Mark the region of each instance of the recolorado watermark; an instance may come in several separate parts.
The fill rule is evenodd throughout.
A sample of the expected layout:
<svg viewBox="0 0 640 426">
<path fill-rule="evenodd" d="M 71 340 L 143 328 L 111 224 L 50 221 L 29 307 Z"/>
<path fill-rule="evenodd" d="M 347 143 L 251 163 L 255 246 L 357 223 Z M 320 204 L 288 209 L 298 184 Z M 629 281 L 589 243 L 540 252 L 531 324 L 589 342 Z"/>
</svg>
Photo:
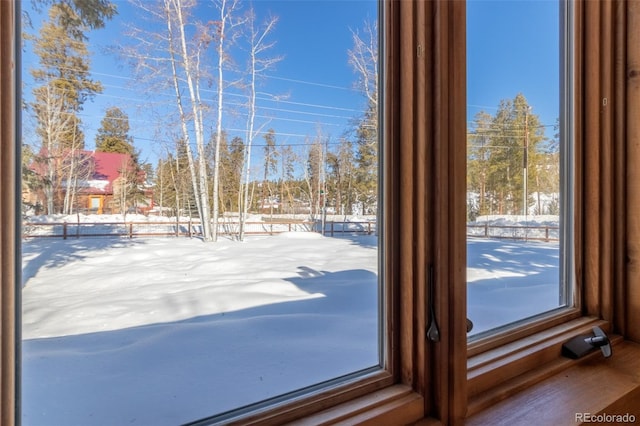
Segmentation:
<svg viewBox="0 0 640 426">
<path fill-rule="evenodd" d="M 636 415 L 628 413 L 624 414 L 610 414 L 604 413 L 600 414 L 584 413 L 575 413 L 575 422 L 592 423 L 636 423 Z"/>
</svg>

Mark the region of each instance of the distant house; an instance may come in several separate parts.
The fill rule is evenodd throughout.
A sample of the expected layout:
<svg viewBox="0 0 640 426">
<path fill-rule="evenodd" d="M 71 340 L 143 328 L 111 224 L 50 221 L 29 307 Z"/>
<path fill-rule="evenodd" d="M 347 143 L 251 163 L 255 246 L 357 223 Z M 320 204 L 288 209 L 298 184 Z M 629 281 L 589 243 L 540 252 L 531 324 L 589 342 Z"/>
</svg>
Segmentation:
<svg viewBox="0 0 640 426">
<path fill-rule="evenodd" d="M 89 214 L 104 214 L 119 213 L 124 210 L 140 212 L 144 213 L 153 207 L 152 195 L 150 190 L 143 188 L 145 177 L 143 172 L 133 170 L 131 157 L 129 154 L 86 151 L 80 151 L 74 154 L 82 162 L 82 171 L 79 171 L 75 188 L 73 211 Z M 45 206 L 47 202 L 44 189 L 23 193 L 23 200 L 33 205 Z M 54 192 L 56 210 L 61 206 L 67 187 L 65 179 L 60 179 Z M 34 163 L 32 170 L 37 174 L 45 177 L 45 168 L 43 164 Z M 134 198 L 131 194 L 135 192 L 139 195 Z"/>
<path fill-rule="evenodd" d="M 88 213 L 102 214 L 115 212 L 116 208 L 114 201 L 114 194 L 118 193 L 123 181 L 131 160 L 130 155 L 118 153 L 91 152 L 93 163 L 93 172 L 89 179 L 79 183 L 78 199 L 78 206 L 84 205 L 88 210 Z"/>
</svg>

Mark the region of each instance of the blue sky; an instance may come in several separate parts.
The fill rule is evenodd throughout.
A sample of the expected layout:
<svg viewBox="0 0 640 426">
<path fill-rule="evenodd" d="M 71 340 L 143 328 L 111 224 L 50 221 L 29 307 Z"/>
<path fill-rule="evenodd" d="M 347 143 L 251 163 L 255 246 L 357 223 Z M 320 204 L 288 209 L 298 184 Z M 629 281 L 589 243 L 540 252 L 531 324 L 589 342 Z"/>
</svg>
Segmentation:
<svg viewBox="0 0 640 426">
<path fill-rule="evenodd" d="M 475 0 L 467 4 L 467 78 L 468 120 L 472 121 L 475 114 L 481 109 L 493 115 L 501 99 L 512 99 L 521 91 L 532 107 L 533 113 L 540 116 L 542 124 L 549 125 L 555 124 L 559 109 L 559 7 L 557 1 L 541 0 L 536 1 L 506 0 L 499 1 Z M 552 128 L 546 132 L 548 137 L 553 136 Z"/>
<path fill-rule="evenodd" d="M 334 142 L 348 129 L 350 120 L 360 115 L 365 106 L 364 97 L 353 88 L 357 77 L 347 62 L 347 49 L 352 47 L 351 30 L 362 29 L 365 19 L 377 19 L 377 2 L 373 0 L 329 1 L 305 0 L 253 1 L 259 20 L 273 14 L 280 19 L 271 37 L 276 43 L 272 53 L 284 57 L 261 83 L 258 114 L 262 123 L 277 130 L 277 144 L 304 145 L 306 137 L 313 138 L 319 129 Z M 481 109 L 493 114 L 501 99 L 512 98 L 520 91 L 524 94 L 544 124 L 553 125 L 558 114 L 558 6 L 556 1 L 501 1 L 473 0 L 467 5 L 468 59 L 468 121 Z M 94 77 L 102 82 L 105 91 L 84 106 L 83 117 L 87 149 L 93 149 L 95 133 L 107 108 L 114 105 L 122 108 L 129 116 L 134 143 L 142 152 L 142 158 L 154 164 L 164 150 L 156 141 L 169 138 L 164 131 L 167 127 L 154 108 L 155 100 L 167 98 L 139 90 L 128 66 L 115 56 L 104 52 L 107 46 L 127 42 L 125 31 L 127 23 L 143 23 L 128 1 L 117 0 L 119 15 L 104 28 L 89 34 Z M 244 136 L 245 118 L 237 113 L 225 115 L 225 126 L 231 135 Z M 27 70 L 34 58 L 26 51 L 23 60 L 25 88 L 27 98 L 32 88 Z M 229 89 L 226 100 L 239 105 L 244 100 L 241 91 Z M 268 99 L 273 95 L 287 95 L 277 102 Z M 23 1 L 23 9 L 30 11 L 30 1 Z M 40 20 L 31 11 L 35 26 Z M 264 141 L 260 138 L 254 142 L 258 145 Z M 200 12 L 205 16 L 208 12 L 204 9 Z"/>
<path fill-rule="evenodd" d="M 335 143 L 349 126 L 349 121 L 361 114 L 365 106 L 365 98 L 353 87 L 357 78 L 347 61 L 347 50 L 353 46 L 350 29 L 357 30 L 363 27 L 365 19 L 377 20 L 377 3 L 372 0 L 340 1 L 260 1 L 253 2 L 259 21 L 272 14 L 279 19 L 271 38 L 276 43 L 272 51 L 273 57 L 282 54 L 283 58 L 259 85 L 258 125 L 266 123 L 265 130 L 272 126 L 276 131 L 278 144 L 303 145 L 307 136 L 313 138 L 319 129 Z M 128 114 L 135 146 L 143 151 L 142 157 L 155 164 L 155 158 L 163 153 L 163 149 L 153 142 L 166 137 L 157 132 L 164 127 L 151 111 L 154 107 L 153 99 L 167 99 L 166 95 L 158 96 L 138 91 L 130 69 L 124 62 L 113 55 L 104 53 L 106 47 L 127 42 L 125 34 L 127 26 L 132 22 L 146 26 L 130 3 L 121 0 L 116 2 L 119 13 L 115 20 L 107 22 L 106 28 L 89 33 L 90 48 L 93 53 L 92 66 L 94 77 L 102 82 L 105 90 L 91 102 L 85 104 L 83 115 L 87 149 L 93 149 L 95 133 L 107 107 L 118 106 Z M 225 116 L 224 125 L 231 135 L 245 136 L 241 131 L 247 122 L 244 115 L 230 114 Z M 32 87 L 27 70 L 34 59 L 27 51 L 23 59 L 24 77 L 27 98 Z M 238 89 L 229 89 L 225 101 L 236 105 L 245 101 L 245 95 Z M 204 92 L 213 102 L 215 92 Z M 23 2 L 23 7 L 30 12 L 30 2 Z M 278 102 L 269 99 L 273 95 L 281 97 Z M 34 26 L 39 24 L 38 15 L 34 15 Z M 212 12 L 202 8 L 203 17 Z M 264 142 L 262 138 L 257 138 L 256 146 Z M 249 4 L 246 0 L 243 4 L 245 10 Z"/>
</svg>

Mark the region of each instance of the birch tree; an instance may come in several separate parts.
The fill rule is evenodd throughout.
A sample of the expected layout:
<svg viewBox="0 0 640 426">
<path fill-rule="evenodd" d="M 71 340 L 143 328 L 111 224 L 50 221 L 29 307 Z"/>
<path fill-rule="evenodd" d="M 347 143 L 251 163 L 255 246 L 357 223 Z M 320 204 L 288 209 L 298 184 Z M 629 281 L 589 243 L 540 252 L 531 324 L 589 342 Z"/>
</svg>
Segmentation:
<svg viewBox="0 0 640 426">
<path fill-rule="evenodd" d="M 379 113 L 378 102 L 379 84 L 378 35 L 377 22 L 365 21 L 362 34 L 358 31 L 352 31 L 353 47 L 348 50 L 348 61 L 358 77 L 356 88 L 361 90 L 366 100 L 366 108 L 364 114 L 358 121 L 356 129 L 356 164 L 354 188 L 362 208 L 360 214 L 374 213 L 377 208 L 378 182 L 378 117 Z"/>
<path fill-rule="evenodd" d="M 61 187 L 61 164 L 64 150 L 60 143 L 64 138 L 68 128 L 72 127 L 77 117 L 66 110 L 62 96 L 56 93 L 58 89 L 51 85 L 46 85 L 33 90 L 39 102 L 33 106 L 38 124 L 36 131 L 41 139 L 41 147 L 35 158 L 35 163 L 41 177 L 46 214 L 56 213 L 55 206 L 56 195 Z"/>
<path fill-rule="evenodd" d="M 206 163 L 204 128 L 203 121 L 204 115 L 203 111 L 204 107 L 200 93 L 200 67 L 202 55 L 211 41 L 209 34 L 201 28 L 201 32 L 196 38 L 196 42 L 192 49 L 188 48 L 186 32 L 186 15 L 189 7 L 193 7 L 194 3 L 187 4 L 182 0 L 165 0 L 165 4 L 167 28 L 170 41 L 171 64 L 177 103 L 180 113 L 183 136 L 186 142 L 187 152 L 199 213 L 202 224 L 203 240 L 208 241 L 216 240 L 217 211 L 214 209 L 213 219 L 209 209 L 209 192 Z M 188 117 L 183 104 L 182 94 L 180 90 L 180 81 L 177 71 L 178 57 L 183 73 L 183 78 L 187 85 L 191 108 L 190 117 Z M 197 169 L 190 147 L 190 135 L 186 125 L 189 118 L 192 123 L 198 156 L 197 161 Z M 218 183 L 214 178 L 214 186 Z M 174 51 L 174 44 L 178 46 Z"/>
<path fill-rule="evenodd" d="M 280 57 L 264 57 L 267 51 L 273 47 L 276 42 L 268 42 L 268 37 L 275 27 L 278 18 L 274 17 L 269 18 L 261 27 L 257 27 L 255 13 L 252 8 L 247 15 L 246 21 L 248 32 L 249 55 L 248 66 L 249 73 L 248 92 L 248 109 L 244 166 L 244 178 L 242 208 L 240 215 L 240 231 L 239 236 L 241 240 L 244 238 L 244 231 L 249 205 L 249 192 L 251 173 L 251 154 L 253 141 L 263 126 L 256 131 L 255 126 L 255 120 L 257 107 L 256 102 L 257 79 L 268 70 L 274 67 L 276 63 L 283 59 Z"/>
<path fill-rule="evenodd" d="M 130 28 L 129 39 L 134 41 L 132 45 L 120 47 L 121 54 L 131 60 L 137 77 L 136 84 L 145 85 L 149 90 L 166 93 L 167 89 L 173 93 L 171 103 L 175 108 L 181 143 L 179 147 L 183 152 L 175 152 L 175 158 L 186 158 L 188 166 L 188 173 L 194 197 L 189 199 L 189 204 L 194 203 L 202 223 L 203 240 L 208 241 L 214 240 L 212 218 L 210 202 L 209 172 L 205 147 L 205 128 L 204 121 L 210 109 L 201 96 L 201 82 L 209 79 L 206 57 L 212 43 L 217 36 L 215 25 L 210 21 L 209 25 L 193 18 L 197 2 L 193 0 L 163 0 L 159 2 L 149 2 L 142 0 L 136 0 L 135 4 L 144 17 L 150 21 L 149 25 Z"/>
<path fill-rule="evenodd" d="M 371 22 L 365 21 L 362 36 L 359 31 L 351 30 L 353 43 L 353 48 L 348 50 L 348 61 L 351 66 L 358 77 L 356 88 L 362 91 L 366 98 L 370 107 L 377 112 L 378 108 L 378 83 L 379 79 L 378 50 L 378 36 L 377 21 Z"/>
</svg>

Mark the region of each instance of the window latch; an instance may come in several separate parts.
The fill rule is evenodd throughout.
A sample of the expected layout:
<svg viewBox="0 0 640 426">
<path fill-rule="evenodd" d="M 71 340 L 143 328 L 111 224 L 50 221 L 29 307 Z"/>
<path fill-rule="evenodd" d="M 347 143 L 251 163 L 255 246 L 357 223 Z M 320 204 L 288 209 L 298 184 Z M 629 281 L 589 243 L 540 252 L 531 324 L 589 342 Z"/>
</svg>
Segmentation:
<svg viewBox="0 0 640 426">
<path fill-rule="evenodd" d="M 428 302 L 429 316 L 429 325 L 426 333 L 429 341 L 436 342 L 440 342 L 440 334 L 435 314 L 434 295 L 434 288 L 435 284 L 434 277 L 434 270 L 433 265 L 429 265 L 428 272 L 428 294 L 429 298 Z"/>
<path fill-rule="evenodd" d="M 595 326 L 593 329 L 593 335 L 580 335 L 573 338 L 562 345 L 562 355 L 572 359 L 578 359 L 590 353 L 599 347 L 606 359 L 612 355 L 611 343 L 609 339 L 603 330 L 599 327 Z"/>
</svg>

